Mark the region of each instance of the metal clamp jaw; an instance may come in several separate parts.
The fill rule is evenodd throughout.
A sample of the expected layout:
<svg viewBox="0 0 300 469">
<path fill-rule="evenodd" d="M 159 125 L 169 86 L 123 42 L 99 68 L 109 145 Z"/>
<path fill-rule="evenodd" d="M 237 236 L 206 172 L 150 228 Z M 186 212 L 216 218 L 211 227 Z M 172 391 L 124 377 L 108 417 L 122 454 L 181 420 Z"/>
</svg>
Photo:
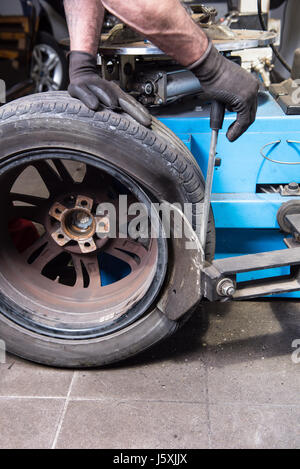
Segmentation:
<svg viewBox="0 0 300 469">
<path fill-rule="evenodd" d="M 298 209 L 298 213 L 287 213 L 285 216 L 285 223 L 289 230 L 294 236 L 294 238 L 287 238 L 285 242 L 288 248 L 281 250 L 216 260 L 202 268 L 202 287 L 205 297 L 211 301 L 230 299 L 245 299 L 300 290 L 300 203 Z M 289 276 L 274 277 L 270 277 L 258 280 L 237 283 L 236 278 L 237 274 L 247 272 L 270 269 L 285 266 L 291 266 L 291 272 Z"/>
</svg>

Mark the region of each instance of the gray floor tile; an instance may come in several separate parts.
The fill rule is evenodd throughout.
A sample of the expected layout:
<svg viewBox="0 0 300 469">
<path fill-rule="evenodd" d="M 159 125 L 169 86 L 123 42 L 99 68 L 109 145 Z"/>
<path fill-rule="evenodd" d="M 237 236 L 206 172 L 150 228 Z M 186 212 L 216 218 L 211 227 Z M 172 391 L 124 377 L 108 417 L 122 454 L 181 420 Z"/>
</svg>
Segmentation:
<svg viewBox="0 0 300 469">
<path fill-rule="evenodd" d="M 210 326 L 206 334 L 207 350 L 205 361 L 208 367 L 208 377 L 209 399 L 211 403 L 246 402 L 250 404 L 300 404 L 299 381 L 299 366 L 292 362 L 292 342 L 295 337 L 299 318 L 295 313 L 299 310 L 300 304 L 296 302 L 240 302 L 224 304 L 209 305 L 211 319 Z"/>
<path fill-rule="evenodd" d="M 109 402 L 74 401 L 69 404 L 57 447 L 62 448 L 181 448 L 208 448 L 208 430 L 205 406 L 196 404 L 163 403 Z"/>
<path fill-rule="evenodd" d="M 12 355 L 8 355 L 5 364 L 0 364 L 0 396 L 28 396 L 55 397 L 66 396 L 72 379 L 73 372 L 70 370 L 63 370 L 46 367 L 26 361 Z"/>
<path fill-rule="evenodd" d="M 44 399 L 12 399 L 2 398 L 0 401 L 0 448 L 27 449 L 43 449 L 50 448 L 55 434 L 56 429 L 62 410 L 64 404 L 64 400 Z"/>
<path fill-rule="evenodd" d="M 171 361 L 156 362 L 149 364 L 142 364 L 134 366 L 125 365 L 112 368 L 94 371 L 84 371 L 76 374 L 76 379 L 72 388 L 72 397 L 131 400 L 155 400 L 200 402 L 204 403 L 206 399 L 205 374 L 205 368 L 201 361 L 195 362 L 184 361 L 183 363 Z"/>
<path fill-rule="evenodd" d="M 295 449 L 300 447 L 300 407 L 284 406 L 280 407 L 276 406 L 217 405 L 210 405 L 211 437 L 212 447 L 217 448 L 221 448 L 280 449 Z"/>
<path fill-rule="evenodd" d="M 268 359 L 224 366 L 221 368 L 211 366 L 208 370 L 208 379 L 209 399 L 211 403 L 229 403 L 242 402 L 250 404 L 296 404 L 300 405 L 300 393 L 299 389 L 300 379 L 300 371 L 299 364 L 294 364 L 289 356 L 278 357 L 274 360 Z"/>
<path fill-rule="evenodd" d="M 265 331 L 276 332 L 284 330 L 295 330 L 298 324 L 298 332 L 299 330 L 299 325 L 298 321 L 299 317 L 300 300 L 293 300 L 287 299 L 287 301 L 275 299 L 269 301 L 261 299 L 250 301 L 231 301 L 227 302 L 203 303 L 202 308 L 205 312 L 209 314 L 211 322 L 226 319 L 227 325 L 232 321 L 236 321 L 246 324 L 248 328 L 252 328 L 253 334 L 258 329 L 260 324 L 269 324 L 269 329 L 264 327 Z M 199 308 L 198 313 L 200 313 L 201 309 Z"/>
<path fill-rule="evenodd" d="M 206 364 L 216 367 L 224 367 L 235 364 L 243 364 L 257 360 L 271 359 L 275 361 L 279 357 L 285 357 L 288 362 L 293 351 L 292 344 L 293 340 L 300 336 L 299 323 L 300 303 L 287 303 L 284 310 L 284 302 L 234 302 L 223 305 L 209 305 L 208 312 L 210 321 L 203 340 L 207 345 L 205 360 Z"/>
<path fill-rule="evenodd" d="M 291 341 L 300 337 L 299 324 L 300 302 L 251 302 L 220 304 L 205 304 L 175 336 L 136 357 L 114 366 L 96 370 L 83 370 L 76 373 L 71 397 L 58 439 L 58 447 L 125 448 L 202 448 L 209 447 L 209 438 L 215 447 L 299 447 L 299 366 L 291 362 Z M 9 356 L 6 365 L 0 365 L 0 428 L 3 447 L 48 447 L 53 440 L 64 400 L 22 399 L 8 399 L 1 397 L 7 395 L 66 396 L 72 376 L 72 371 L 57 370 L 40 366 Z M 207 418 L 205 402 L 208 396 L 210 404 L 210 419 Z"/>
</svg>

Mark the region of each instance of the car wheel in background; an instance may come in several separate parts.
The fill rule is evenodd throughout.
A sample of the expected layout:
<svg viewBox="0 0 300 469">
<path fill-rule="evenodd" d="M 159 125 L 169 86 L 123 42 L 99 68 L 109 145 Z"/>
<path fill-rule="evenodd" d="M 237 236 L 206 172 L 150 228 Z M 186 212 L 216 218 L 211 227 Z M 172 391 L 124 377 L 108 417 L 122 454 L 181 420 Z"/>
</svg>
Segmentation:
<svg viewBox="0 0 300 469">
<path fill-rule="evenodd" d="M 31 77 L 35 83 L 35 92 L 42 92 L 63 90 L 67 88 L 68 80 L 68 66 L 65 53 L 53 37 L 49 34 L 45 32 L 38 33 L 38 35 L 36 43 L 33 49 L 31 69 Z"/>
</svg>

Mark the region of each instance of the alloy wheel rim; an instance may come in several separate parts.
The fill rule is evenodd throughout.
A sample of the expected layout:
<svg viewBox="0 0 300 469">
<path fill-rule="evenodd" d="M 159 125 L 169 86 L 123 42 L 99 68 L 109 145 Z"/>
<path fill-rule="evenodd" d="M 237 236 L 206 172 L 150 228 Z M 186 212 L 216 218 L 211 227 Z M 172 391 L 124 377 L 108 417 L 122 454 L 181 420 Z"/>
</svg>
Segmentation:
<svg viewBox="0 0 300 469">
<path fill-rule="evenodd" d="M 32 59 L 31 76 L 36 86 L 34 91 L 38 92 L 57 91 L 61 89 L 63 78 L 63 66 L 57 52 L 50 46 L 46 44 L 37 44 L 33 49 Z"/>
<path fill-rule="evenodd" d="M 73 215 L 83 214 L 91 217 L 93 223 L 104 222 L 97 219 L 96 210 L 97 203 L 113 200 L 112 193 L 117 190 L 126 190 L 130 201 L 138 200 L 151 204 L 150 200 L 138 185 L 127 176 L 106 164 L 98 162 L 96 166 L 87 163 L 85 175 L 81 183 L 75 183 L 66 166 L 71 155 L 59 152 L 55 156 L 51 152 L 40 157 L 36 153 L 28 165 L 24 164 L 24 158 L 18 158 L 19 165 L 7 173 L 3 189 L 10 192 L 6 200 L 9 204 L 6 220 L 25 219 L 43 227 L 44 231 L 37 240 L 22 253 L 18 252 L 11 239 L 9 232 L 1 235 L 0 262 L 0 289 L 11 297 L 15 305 L 13 317 L 14 321 L 32 330 L 56 337 L 86 338 L 95 337 L 117 331 L 143 315 L 158 293 L 163 282 L 166 268 L 167 248 L 165 239 L 149 239 L 147 243 L 130 239 L 109 239 L 104 235 L 99 239 L 94 232 L 84 232 L 94 243 L 85 251 L 81 245 L 81 240 L 71 238 L 68 242 L 62 244 L 55 237 L 61 229 L 64 233 L 70 229 L 69 223 L 74 221 Z M 47 199 L 26 194 L 11 192 L 18 179 L 28 167 L 34 168 L 46 185 L 49 195 Z M 106 264 L 111 262 L 112 258 L 116 258 L 123 268 L 126 263 L 130 271 L 127 275 L 110 283 L 102 284 L 101 269 Z M 63 207 L 62 216 L 53 216 L 56 207 Z M 83 155 L 72 154 L 75 162 L 82 160 Z M 16 305 L 27 304 L 26 314 L 24 308 L 20 312 Z M 134 192 L 128 191 L 128 182 Z M 90 161 L 86 154 L 84 162 Z M 82 207 L 81 201 L 88 203 Z M 81 222 L 90 222 L 81 218 Z"/>
</svg>

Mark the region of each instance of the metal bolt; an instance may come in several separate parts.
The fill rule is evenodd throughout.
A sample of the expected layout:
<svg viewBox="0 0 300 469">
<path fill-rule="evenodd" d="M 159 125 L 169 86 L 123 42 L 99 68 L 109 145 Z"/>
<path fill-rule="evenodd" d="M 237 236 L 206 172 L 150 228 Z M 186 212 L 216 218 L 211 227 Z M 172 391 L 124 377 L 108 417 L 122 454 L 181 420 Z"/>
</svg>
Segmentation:
<svg viewBox="0 0 300 469">
<path fill-rule="evenodd" d="M 217 291 L 218 295 L 226 297 L 231 297 L 235 294 L 236 290 L 236 288 L 233 281 L 231 279 L 225 278 L 220 281 L 217 286 Z"/>
<path fill-rule="evenodd" d="M 81 212 L 79 212 L 75 214 L 74 220 L 74 224 L 77 228 L 82 229 L 84 230 L 89 228 L 91 226 L 92 222 L 93 221 L 91 215 L 90 217 L 87 213 Z"/>
<path fill-rule="evenodd" d="M 149 82 L 147 82 L 144 87 L 144 90 L 145 94 L 150 95 L 151 95 L 153 91 L 153 87 L 151 83 Z"/>
<path fill-rule="evenodd" d="M 298 191 L 299 189 L 299 184 L 295 182 L 292 182 L 288 184 L 288 186 L 289 190 L 294 191 Z"/>
</svg>

